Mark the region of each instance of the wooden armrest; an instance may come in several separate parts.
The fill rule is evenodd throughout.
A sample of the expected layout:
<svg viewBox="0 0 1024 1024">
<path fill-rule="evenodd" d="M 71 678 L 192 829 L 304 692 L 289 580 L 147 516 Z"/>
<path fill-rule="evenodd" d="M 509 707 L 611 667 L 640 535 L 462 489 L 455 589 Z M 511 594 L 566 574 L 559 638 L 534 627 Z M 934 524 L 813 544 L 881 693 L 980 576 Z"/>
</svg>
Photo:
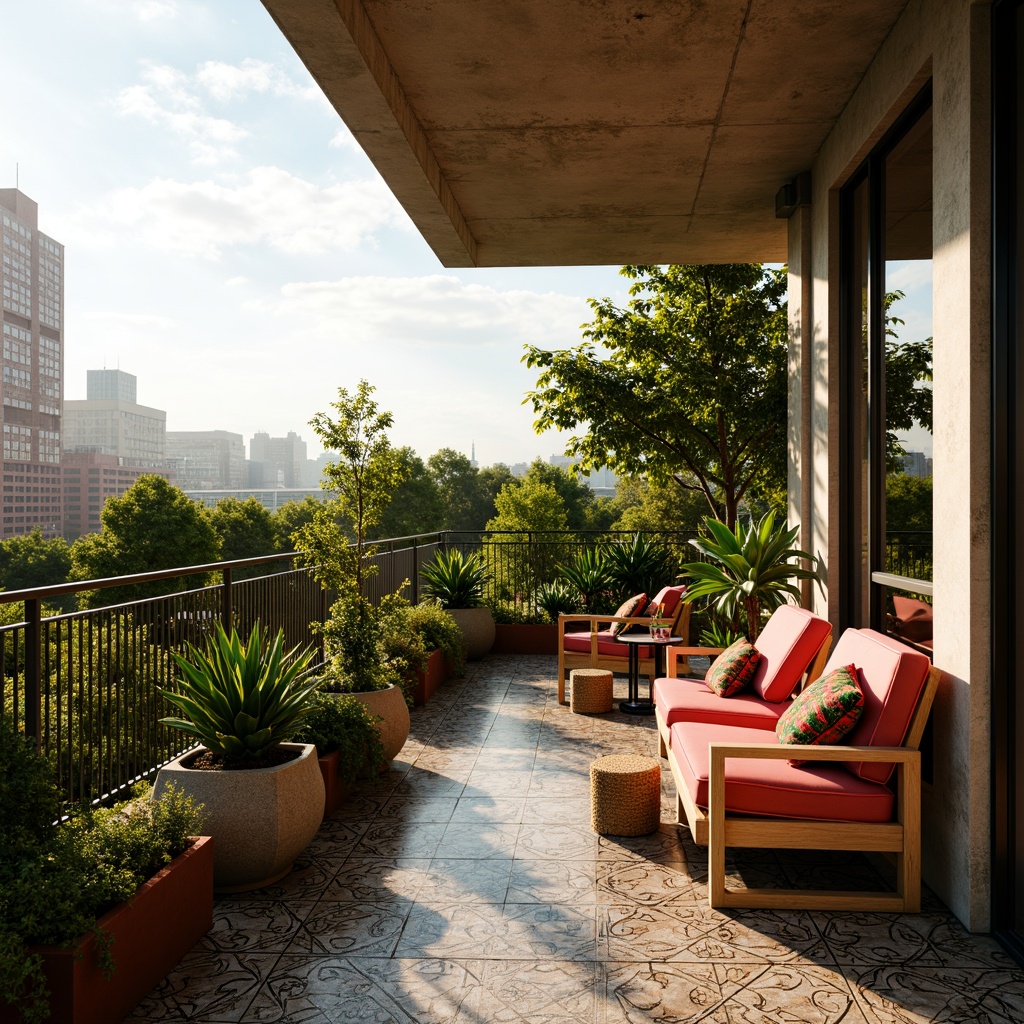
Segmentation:
<svg viewBox="0 0 1024 1024">
<path fill-rule="evenodd" d="M 694 646 L 671 646 L 666 649 L 666 672 L 668 678 L 678 678 L 678 663 L 682 660 L 686 660 L 691 656 L 715 656 L 722 653 L 724 649 Z"/>
<path fill-rule="evenodd" d="M 713 772 L 716 762 L 723 764 L 726 757 L 737 757 L 759 759 L 791 759 L 809 761 L 860 761 L 890 763 L 910 763 L 920 758 L 920 750 L 904 747 L 855 746 L 837 745 L 758 743 L 740 744 L 712 741 L 709 745 Z"/>
</svg>

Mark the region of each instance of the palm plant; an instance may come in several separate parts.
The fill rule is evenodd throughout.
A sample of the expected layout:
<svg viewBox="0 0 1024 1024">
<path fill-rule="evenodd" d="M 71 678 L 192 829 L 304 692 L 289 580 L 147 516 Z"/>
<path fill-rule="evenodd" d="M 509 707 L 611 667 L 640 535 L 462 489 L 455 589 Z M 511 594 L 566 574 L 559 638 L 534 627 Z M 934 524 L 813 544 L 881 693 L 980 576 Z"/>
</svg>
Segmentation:
<svg viewBox="0 0 1024 1024">
<path fill-rule="evenodd" d="M 186 644 L 186 655 L 172 654 L 182 674 L 176 691 L 161 690 L 162 695 L 187 717 L 165 717 L 161 721 L 197 739 L 214 754 L 233 761 L 256 760 L 295 734 L 307 709 L 309 697 L 318 684 L 307 674 L 313 654 L 312 649 L 285 651 L 283 630 L 269 643 L 256 622 L 244 643 L 233 627 L 229 635 L 219 622 L 204 651 Z"/>
<path fill-rule="evenodd" d="M 630 542 L 612 545 L 607 551 L 607 560 L 615 586 L 621 597 L 640 592 L 652 595 L 676 577 L 677 564 L 669 549 L 662 544 L 648 539 L 641 533 L 636 533 Z"/>
<path fill-rule="evenodd" d="M 690 602 L 704 597 L 723 622 L 738 625 L 741 612 L 745 613 L 748 639 L 753 642 L 758 635 L 762 613 L 774 610 L 790 597 L 799 600 L 801 594 L 793 581 L 808 579 L 821 584 L 818 572 L 793 563 L 795 559 L 814 559 L 811 555 L 794 547 L 798 533 L 798 529 L 775 528 L 775 515 L 770 510 L 756 526 L 751 519 L 746 529 L 738 522 L 734 530 L 716 519 L 706 519 L 702 536 L 689 542 L 705 555 L 709 561 L 683 564 L 682 570 L 689 579 L 684 600 Z"/>
<path fill-rule="evenodd" d="M 577 551 L 571 562 L 559 568 L 559 574 L 563 581 L 576 589 L 587 612 L 593 613 L 601 611 L 598 605 L 603 597 L 613 586 L 614 580 L 605 550 L 600 547 L 588 547 Z"/>
<path fill-rule="evenodd" d="M 420 572 L 425 582 L 422 591 L 426 597 L 436 598 L 444 609 L 460 609 L 477 607 L 483 604 L 484 590 L 491 577 L 481 556 L 477 553 L 466 555 L 457 548 L 444 551 L 438 551 L 433 562 L 423 567 Z"/>
</svg>

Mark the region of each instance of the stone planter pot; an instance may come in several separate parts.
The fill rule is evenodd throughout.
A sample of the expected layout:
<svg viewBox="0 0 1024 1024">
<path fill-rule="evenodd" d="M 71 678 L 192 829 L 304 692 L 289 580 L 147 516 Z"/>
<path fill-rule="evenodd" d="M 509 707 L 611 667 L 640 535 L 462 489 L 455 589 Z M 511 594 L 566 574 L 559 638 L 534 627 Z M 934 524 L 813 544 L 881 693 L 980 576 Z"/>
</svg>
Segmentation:
<svg viewBox="0 0 1024 1024">
<path fill-rule="evenodd" d="M 467 661 L 479 660 L 489 653 L 495 641 L 495 625 L 490 608 L 482 606 L 473 608 L 459 609 L 448 609 L 448 614 L 452 616 L 461 631 L 467 654 Z"/>
<path fill-rule="evenodd" d="M 365 705 L 371 714 L 379 718 L 378 727 L 384 748 L 385 765 L 382 770 L 387 770 L 391 762 L 401 750 L 408 738 L 411 723 L 409 711 L 402 689 L 396 685 L 392 685 L 383 690 L 351 693 L 350 695 Z"/>
<path fill-rule="evenodd" d="M 557 654 L 557 626 L 553 624 L 497 624 L 493 653 L 516 654 Z"/>
<path fill-rule="evenodd" d="M 299 756 L 283 765 L 250 770 L 210 771 L 191 769 L 188 764 L 206 748 L 189 751 L 160 770 L 154 788 L 156 797 L 170 781 L 181 791 L 205 805 L 205 829 L 214 839 L 214 887 L 221 892 L 238 892 L 267 886 L 287 874 L 296 858 L 317 833 L 323 818 L 325 794 L 313 744 L 285 743 L 283 747 L 299 751 Z"/>
<path fill-rule="evenodd" d="M 427 665 L 424 670 L 416 670 L 413 692 L 414 707 L 424 706 L 440 684 L 444 682 L 447 677 L 447 667 L 443 653 L 440 649 L 435 649 L 429 655 Z"/>
<path fill-rule="evenodd" d="M 323 815 L 325 819 L 335 812 L 348 799 L 354 788 L 354 784 L 351 780 L 343 778 L 339 775 L 340 751 L 334 751 L 328 754 L 318 757 L 318 765 L 324 784 L 325 795 Z"/>
<path fill-rule="evenodd" d="M 140 887 L 133 898 L 107 912 L 97 924 L 110 938 L 115 971 L 107 978 L 100 964 L 100 950 L 95 933 L 86 933 L 70 948 L 35 946 L 32 951 L 41 955 L 50 997 L 50 1024 L 94 1024 L 121 1021 L 212 927 L 214 844 L 207 836 L 200 839 Z M 0 1002 L 0 1024 L 17 1024 L 23 1019 L 18 1008 Z"/>
</svg>

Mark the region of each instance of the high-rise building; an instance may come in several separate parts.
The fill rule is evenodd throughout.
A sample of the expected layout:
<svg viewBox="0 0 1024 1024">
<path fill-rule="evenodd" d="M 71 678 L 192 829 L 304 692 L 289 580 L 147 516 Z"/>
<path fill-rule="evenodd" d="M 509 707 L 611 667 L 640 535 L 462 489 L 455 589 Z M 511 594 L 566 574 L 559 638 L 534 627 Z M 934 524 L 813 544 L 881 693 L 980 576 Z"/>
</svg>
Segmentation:
<svg viewBox="0 0 1024 1024">
<path fill-rule="evenodd" d="M 2 219 L 2 261 L 0 267 L 2 286 L 2 381 L 0 387 L 3 446 L 3 478 L 0 505 L 0 536 L 5 538 L 29 532 L 38 525 L 48 537 L 59 535 L 62 527 L 61 444 L 61 411 L 63 395 L 63 307 L 64 247 L 38 230 L 38 204 L 16 189 L 0 189 L 0 215 Z"/>
<path fill-rule="evenodd" d="M 306 482 L 307 444 L 296 434 L 290 430 L 286 437 L 275 438 L 264 432 L 257 432 L 250 441 L 249 460 L 249 486 L 259 488 L 283 486 L 290 489 L 303 487 Z"/>
<path fill-rule="evenodd" d="M 244 441 L 242 435 L 222 430 L 205 431 L 169 431 L 166 435 L 168 463 L 175 472 L 177 485 L 184 491 L 237 490 L 244 486 L 245 466 Z"/>
<path fill-rule="evenodd" d="M 118 398 L 84 399 L 64 402 L 64 449 L 69 452 L 90 453 L 119 456 L 123 466 L 162 469 L 166 467 L 166 412 Z"/>
<path fill-rule="evenodd" d="M 64 452 L 62 459 L 64 498 L 64 538 L 70 542 L 87 533 L 99 533 L 102 528 L 100 514 L 106 499 L 123 495 L 143 474 L 156 474 L 172 480 L 171 470 L 154 467 L 127 467 L 116 455 L 79 452 Z"/>
<path fill-rule="evenodd" d="M 87 400 L 117 400 L 132 404 L 137 403 L 137 376 L 116 369 L 87 370 Z"/>
</svg>

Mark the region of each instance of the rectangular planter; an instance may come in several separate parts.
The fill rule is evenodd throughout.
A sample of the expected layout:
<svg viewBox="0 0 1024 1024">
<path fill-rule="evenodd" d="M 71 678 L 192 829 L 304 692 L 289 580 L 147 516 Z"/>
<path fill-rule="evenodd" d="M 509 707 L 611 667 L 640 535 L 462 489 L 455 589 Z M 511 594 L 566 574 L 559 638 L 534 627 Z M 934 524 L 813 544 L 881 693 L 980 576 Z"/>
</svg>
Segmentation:
<svg viewBox="0 0 1024 1024">
<path fill-rule="evenodd" d="M 341 777 L 338 770 L 340 758 L 340 751 L 336 751 L 318 758 L 318 763 L 324 784 L 325 796 L 324 817 L 325 819 L 335 812 L 350 796 L 354 788 L 352 782 Z"/>
<path fill-rule="evenodd" d="M 425 671 L 416 670 L 416 682 L 413 692 L 414 705 L 418 707 L 425 705 L 440 684 L 448 678 L 448 668 L 441 650 L 436 649 L 430 653 Z"/>
<path fill-rule="evenodd" d="M 97 924 L 108 935 L 115 969 L 108 979 L 103 973 L 96 936 L 88 932 L 72 948 L 36 947 L 33 951 L 41 954 L 50 995 L 50 1024 L 114 1024 L 123 1019 L 212 927 L 213 887 L 213 843 L 210 837 L 203 837 L 140 887 L 132 899 L 110 910 Z M 0 1024 L 19 1024 L 22 1015 L 17 1008 L 0 1003 Z"/>
<path fill-rule="evenodd" d="M 495 642 L 491 653 L 512 654 L 557 654 L 557 626 L 553 624 L 497 624 Z"/>
</svg>

